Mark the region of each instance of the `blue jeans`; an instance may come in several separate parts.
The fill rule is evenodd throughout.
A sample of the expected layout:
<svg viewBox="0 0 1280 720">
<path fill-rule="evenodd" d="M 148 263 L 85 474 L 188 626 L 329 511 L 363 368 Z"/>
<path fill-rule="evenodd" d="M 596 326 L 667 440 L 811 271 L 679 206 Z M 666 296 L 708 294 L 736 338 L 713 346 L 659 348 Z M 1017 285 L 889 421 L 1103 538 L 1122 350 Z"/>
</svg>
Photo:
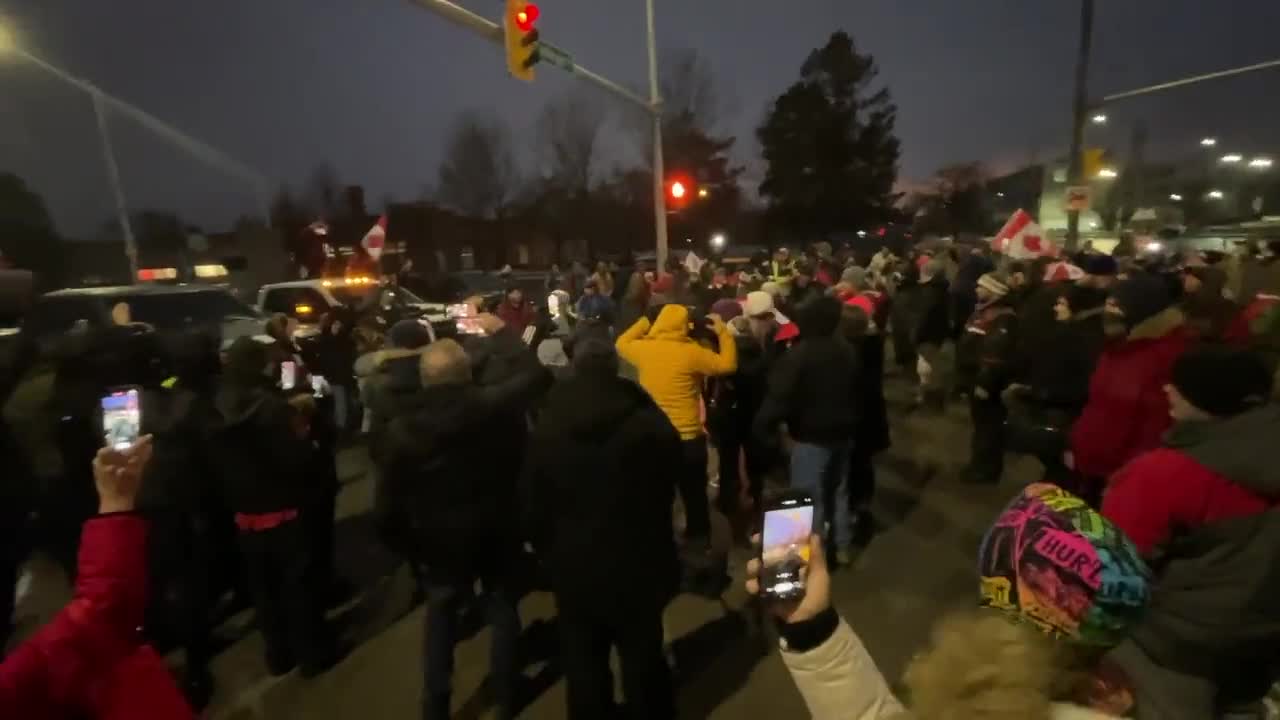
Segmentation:
<svg viewBox="0 0 1280 720">
<path fill-rule="evenodd" d="M 814 532 L 822 535 L 823 527 L 830 513 L 831 534 L 825 538 L 839 548 L 847 548 L 852 542 L 848 505 L 849 483 L 849 443 L 831 446 L 803 443 L 796 443 L 792 449 L 790 461 L 791 486 L 796 489 L 808 491 L 815 503 L 814 522 Z"/>
<path fill-rule="evenodd" d="M 424 622 L 425 638 L 425 682 L 422 711 L 424 720 L 450 717 L 451 685 L 454 663 L 454 651 L 460 635 L 459 622 L 465 605 L 473 598 L 472 582 L 447 582 L 442 578 L 436 579 L 426 570 L 426 613 Z M 486 608 L 486 619 L 491 628 L 490 682 L 500 719 L 514 717 L 519 669 L 517 655 L 517 649 L 521 628 L 515 591 L 506 583 L 496 582 L 490 577 L 483 577 L 483 593 L 480 598 Z"/>
</svg>

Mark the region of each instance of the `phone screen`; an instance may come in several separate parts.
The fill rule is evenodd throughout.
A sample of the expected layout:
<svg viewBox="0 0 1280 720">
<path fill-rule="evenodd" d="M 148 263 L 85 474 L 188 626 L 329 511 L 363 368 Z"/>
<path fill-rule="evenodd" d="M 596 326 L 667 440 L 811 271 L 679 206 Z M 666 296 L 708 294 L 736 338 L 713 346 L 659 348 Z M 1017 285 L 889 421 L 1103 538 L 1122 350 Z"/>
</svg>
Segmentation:
<svg viewBox="0 0 1280 720">
<path fill-rule="evenodd" d="M 140 434 L 141 416 L 138 391 L 133 389 L 112 392 L 101 399 L 104 437 L 107 445 L 118 450 L 123 450 L 132 446 L 137 440 Z"/>
<path fill-rule="evenodd" d="M 464 318 L 473 316 L 472 307 L 469 303 L 459 303 L 446 306 L 446 316 L 454 319 L 459 318 Z"/>
<path fill-rule="evenodd" d="M 765 511 L 763 521 L 760 581 L 762 594 L 770 598 L 787 599 L 802 596 L 805 589 L 805 576 L 801 571 L 808 566 L 810 558 L 809 538 L 813 530 L 813 518 L 814 508 L 811 500 L 806 499 L 786 501 L 783 506 Z"/>
<path fill-rule="evenodd" d="M 296 384 L 296 378 L 297 372 L 296 363 L 292 361 L 283 361 L 281 364 L 281 388 L 285 390 L 293 390 Z"/>
</svg>

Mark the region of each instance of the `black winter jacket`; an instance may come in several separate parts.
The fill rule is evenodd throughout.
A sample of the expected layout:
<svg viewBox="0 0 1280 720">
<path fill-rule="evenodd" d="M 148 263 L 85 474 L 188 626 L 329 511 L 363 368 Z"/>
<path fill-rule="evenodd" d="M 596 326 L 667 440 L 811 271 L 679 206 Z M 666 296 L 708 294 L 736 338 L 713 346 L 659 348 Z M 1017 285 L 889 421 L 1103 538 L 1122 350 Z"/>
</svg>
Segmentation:
<svg viewBox="0 0 1280 720">
<path fill-rule="evenodd" d="M 227 506 L 233 512 L 255 514 L 299 508 L 307 498 L 307 475 L 312 449 L 309 441 L 299 437 L 294 428 L 295 410 L 265 377 L 257 384 L 245 384 L 228 379 L 220 389 L 214 402 L 221 417 L 221 424 L 215 432 L 214 456 Z"/>
<path fill-rule="evenodd" d="M 500 569 L 518 548 L 517 473 L 511 466 L 512 446 L 524 442 L 510 433 L 509 419 L 524 412 L 550 382 L 550 373 L 539 364 L 536 357 L 512 332 L 504 331 L 490 339 L 491 360 L 501 361 L 511 372 L 505 379 L 485 385 L 474 383 L 426 387 L 412 397 L 404 414 L 391 420 L 376 460 L 389 496 L 404 509 L 412 542 L 411 559 L 423 563 L 443 577 L 465 579 L 486 571 Z"/>
<path fill-rule="evenodd" d="M 768 392 L 756 418 L 755 429 L 760 438 L 771 440 L 779 425 L 785 422 L 791 437 L 798 442 L 831 445 L 847 442 L 852 439 L 857 419 L 855 378 L 857 371 L 857 359 L 854 351 L 844 339 L 831 335 L 807 336 L 802 325 L 800 341 L 783 355 L 769 378 Z"/>
<path fill-rule="evenodd" d="M 966 325 L 964 333 L 958 341 L 956 350 L 957 386 L 968 389 L 982 387 L 992 396 L 998 395 L 1010 381 L 1015 365 L 1015 345 L 1018 332 L 1018 317 L 1012 308 L 1003 304 L 995 304 L 976 310 Z"/>
<path fill-rule="evenodd" d="M 552 388 L 533 436 L 523 487 L 526 524 L 540 556 L 551 572 L 552 587 L 561 606 L 579 604 L 625 619 L 638 610 L 660 608 L 674 595 L 678 580 L 678 566 L 672 526 L 671 506 L 675 496 L 671 472 L 682 460 L 681 442 L 671 423 L 641 387 L 614 375 L 571 375 Z"/>
<path fill-rule="evenodd" d="M 941 345 L 950 337 L 950 306 L 947 280 L 939 274 L 926 283 L 919 285 L 915 292 L 918 293 L 917 303 L 918 313 L 915 317 L 913 340 L 916 345 L 926 344 Z"/>
</svg>

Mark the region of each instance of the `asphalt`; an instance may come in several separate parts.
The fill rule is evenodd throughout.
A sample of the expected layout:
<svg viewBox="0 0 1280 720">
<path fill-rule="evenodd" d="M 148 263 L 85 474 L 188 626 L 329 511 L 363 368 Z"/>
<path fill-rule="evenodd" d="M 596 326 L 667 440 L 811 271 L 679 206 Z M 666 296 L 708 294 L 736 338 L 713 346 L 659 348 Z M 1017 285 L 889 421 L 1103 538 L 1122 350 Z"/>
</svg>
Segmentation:
<svg viewBox="0 0 1280 720">
<path fill-rule="evenodd" d="M 955 402 L 942 414 L 909 412 L 910 388 L 907 379 L 890 374 L 886 384 L 891 410 L 894 446 L 877 461 L 879 483 L 873 507 L 878 531 L 868 546 L 833 577 L 834 605 L 861 637 L 891 684 L 896 682 L 909 659 L 922 647 L 935 620 L 950 610 L 971 606 L 977 598 L 976 549 L 989 522 L 1018 487 L 1035 476 L 1035 463 L 1011 457 L 1001 486 L 978 486 L 961 482 L 958 471 L 967 458 L 967 406 Z M 423 610 L 411 607 L 411 582 L 408 572 L 376 542 L 368 514 L 373 494 L 362 449 L 352 449 L 338 458 L 343 487 L 338 509 L 338 571 L 360 588 L 356 598 L 330 615 L 348 645 L 355 647 L 333 670 L 310 681 L 294 675 L 270 679 L 262 659 L 262 643 L 248 611 L 233 616 L 217 631 L 226 646 L 213 663 L 218 690 L 207 716 L 221 720 L 353 720 L 418 717 L 422 678 Z M 677 666 L 678 704 L 684 718 L 806 717 L 804 706 L 779 657 L 770 627 L 762 628 L 741 584 L 749 551 L 734 547 L 730 551 L 732 583 L 719 602 L 686 594 L 669 605 L 664 619 Z M 522 601 L 524 671 L 531 700 L 521 718 L 563 718 L 565 686 L 556 664 L 553 600 L 545 593 L 532 593 Z M 456 649 L 455 718 L 486 718 L 489 712 L 482 683 L 487 667 L 488 630 L 482 629 Z M 32 565 L 35 588 L 19 612 L 24 629 L 36 627 L 66 600 L 66 587 L 56 570 L 37 560 Z M 713 542 L 727 548 L 727 523 L 716 515 Z"/>
</svg>

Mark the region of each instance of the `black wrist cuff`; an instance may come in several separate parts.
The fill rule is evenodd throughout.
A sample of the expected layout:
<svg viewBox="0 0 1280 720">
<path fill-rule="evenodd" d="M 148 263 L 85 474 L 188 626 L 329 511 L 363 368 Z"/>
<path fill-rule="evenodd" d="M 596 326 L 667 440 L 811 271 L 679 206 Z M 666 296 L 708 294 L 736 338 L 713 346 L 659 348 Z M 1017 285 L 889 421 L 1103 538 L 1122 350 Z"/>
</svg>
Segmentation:
<svg viewBox="0 0 1280 720">
<path fill-rule="evenodd" d="M 795 623 L 778 622 L 778 630 L 782 640 L 784 649 L 790 652 L 805 652 L 813 649 L 824 643 L 833 635 L 839 624 L 840 618 L 835 609 L 830 607 L 811 619 Z"/>
</svg>

